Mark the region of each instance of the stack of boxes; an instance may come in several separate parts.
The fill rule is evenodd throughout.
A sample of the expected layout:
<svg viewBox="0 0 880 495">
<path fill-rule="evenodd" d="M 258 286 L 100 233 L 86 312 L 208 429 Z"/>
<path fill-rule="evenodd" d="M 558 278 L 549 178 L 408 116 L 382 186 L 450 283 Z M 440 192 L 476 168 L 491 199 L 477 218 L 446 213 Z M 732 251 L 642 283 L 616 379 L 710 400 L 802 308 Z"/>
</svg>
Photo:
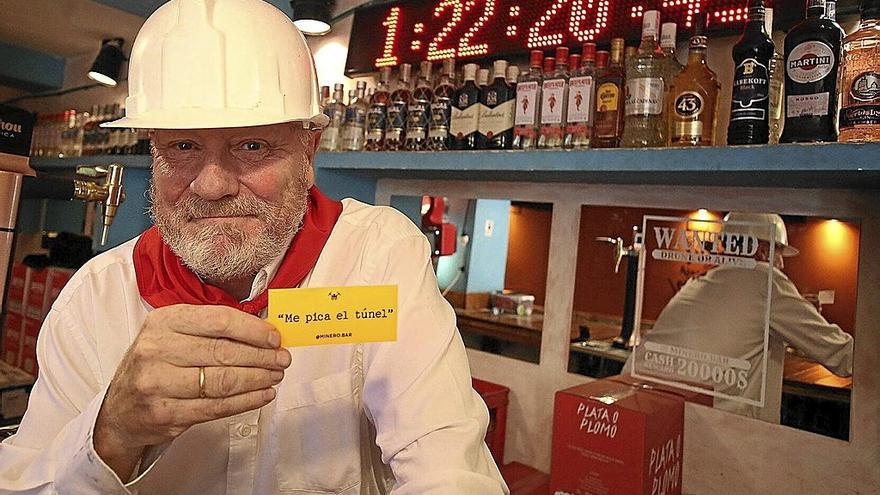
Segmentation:
<svg viewBox="0 0 880 495">
<path fill-rule="evenodd" d="M 13 267 L 7 298 L 7 313 L 4 324 L 2 346 L 2 360 L 9 365 L 19 368 L 33 376 L 37 376 L 36 342 L 41 326 L 53 303 L 63 287 L 72 276 L 73 270 L 60 268 L 34 269 L 17 262 Z"/>
</svg>

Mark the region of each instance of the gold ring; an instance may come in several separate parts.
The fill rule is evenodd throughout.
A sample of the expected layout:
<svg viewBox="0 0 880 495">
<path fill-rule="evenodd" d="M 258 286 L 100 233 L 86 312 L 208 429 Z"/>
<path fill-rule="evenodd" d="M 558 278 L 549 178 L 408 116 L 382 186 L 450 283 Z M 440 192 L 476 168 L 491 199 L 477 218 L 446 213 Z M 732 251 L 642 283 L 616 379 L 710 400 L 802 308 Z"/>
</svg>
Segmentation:
<svg viewBox="0 0 880 495">
<path fill-rule="evenodd" d="M 205 385 L 206 381 L 205 372 L 205 367 L 199 367 L 199 398 L 205 398 L 206 396 Z"/>
</svg>

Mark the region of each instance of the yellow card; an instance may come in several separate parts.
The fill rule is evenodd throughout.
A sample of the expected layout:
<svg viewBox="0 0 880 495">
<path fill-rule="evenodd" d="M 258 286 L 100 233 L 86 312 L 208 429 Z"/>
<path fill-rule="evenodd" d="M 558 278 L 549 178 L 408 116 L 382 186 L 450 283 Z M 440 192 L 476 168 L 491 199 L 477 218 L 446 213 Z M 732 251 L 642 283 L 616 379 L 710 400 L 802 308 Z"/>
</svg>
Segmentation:
<svg viewBox="0 0 880 495">
<path fill-rule="evenodd" d="M 295 347 L 317 345 L 395 341 L 397 335 L 398 289 L 396 285 L 382 286 L 358 286 L 315 288 L 269 289 L 268 321 L 274 324 L 281 334 L 283 347 Z"/>
</svg>

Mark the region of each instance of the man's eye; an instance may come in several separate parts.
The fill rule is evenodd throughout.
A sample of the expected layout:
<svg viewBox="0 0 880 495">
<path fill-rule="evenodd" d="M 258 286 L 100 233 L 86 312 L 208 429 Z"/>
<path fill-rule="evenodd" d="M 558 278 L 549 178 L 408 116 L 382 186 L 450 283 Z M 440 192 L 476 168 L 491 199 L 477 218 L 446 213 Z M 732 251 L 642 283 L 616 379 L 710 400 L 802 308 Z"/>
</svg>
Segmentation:
<svg viewBox="0 0 880 495">
<path fill-rule="evenodd" d="M 189 151 L 193 149 L 193 144 L 190 142 L 179 142 L 174 145 L 175 149 L 179 151 Z"/>
<path fill-rule="evenodd" d="M 258 151 L 263 149 L 263 144 L 259 142 L 255 141 L 248 141 L 243 144 L 243 149 L 247 151 Z"/>
</svg>

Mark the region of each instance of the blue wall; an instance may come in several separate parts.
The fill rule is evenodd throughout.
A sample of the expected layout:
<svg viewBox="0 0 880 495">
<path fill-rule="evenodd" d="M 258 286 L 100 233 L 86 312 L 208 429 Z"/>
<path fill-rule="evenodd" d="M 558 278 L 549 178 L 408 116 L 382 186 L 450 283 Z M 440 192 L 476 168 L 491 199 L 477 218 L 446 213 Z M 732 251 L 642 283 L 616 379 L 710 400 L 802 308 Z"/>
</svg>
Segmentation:
<svg viewBox="0 0 880 495">
<path fill-rule="evenodd" d="M 470 227 L 472 232 L 470 243 L 470 249 L 466 293 L 492 292 L 503 289 L 508 245 L 510 205 L 510 200 L 488 200 L 478 199 L 473 212 L 473 222 Z M 488 219 L 494 222 L 494 230 L 490 238 L 485 235 L 485 224 Z"/>
</svg>

